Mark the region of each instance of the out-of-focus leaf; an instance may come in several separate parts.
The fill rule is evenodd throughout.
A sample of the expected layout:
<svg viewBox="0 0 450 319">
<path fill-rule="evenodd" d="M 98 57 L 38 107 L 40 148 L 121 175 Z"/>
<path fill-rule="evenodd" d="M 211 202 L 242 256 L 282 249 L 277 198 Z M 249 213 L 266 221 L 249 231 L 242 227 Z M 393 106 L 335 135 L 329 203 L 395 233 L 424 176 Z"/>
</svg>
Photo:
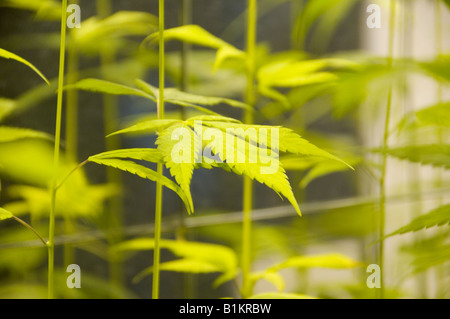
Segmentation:
<svg viewBox="0 0 450 319">
<path fill-rule="evenodd" d="M 416 112 L 415 114 L 419 122 L 424 125 L 434 125 L 446 127 L 450 127 L 450 103 L 441 103 L 443 104 L 438 104 L 421 110 Z"/>
<path fill-rule="evenodd" d="M 160 271 L 167 271 L 185 273 L 201 274 L 210 273 L 217 273 L 221 272 L 221 269 L 211 263 L 195 259 L 190 259 L 186 258 L 167 262 L 160 263 Z M 133 282 L 137 282 L 141 281 L 144 277 L 153 273 L 153 267 L 148 267 L 150 268 L 145 269 L 133 278 Z"/>
<path fill-rule="evenodd" d="M 444 205 L 435 209 L 424 215 L 418 217 L 413 220 L 407 225 L 397 230 L 386 236 L 387 237 L 410 232 L 417 231 L 427 228 L 430 228 L 436 226 L 441 226 L 446 225 L 450 223 L 450 205 Z"/>
<path fill-rule="evenodd" d="M 121 46 L 126 47 L 127 42 L 123 42 L 123 38 L 129 36 L 143 36 L 149 34 L 157 29 L 157 18 L 153 15 L 144 12 L 124 11 L 119 11 L 100 21 L 96 16 L 83 21 L 79 29 L 74 29 L 73 36 L 74 45 L 80 50 L 89 54 L 98 53 L 102 48 L 114 46 L 116 50 Z"/>
<path fill-rule="evenodd" d="M 442 55 L 437 57 L 434 61 L 420 62 L 418 64 L 428 75 L 433 77 L 441 81 L 450 82 L 450 55 Z"/>
<path fill-rule="evenodd" d="M 355 268 L 361 264 L 348 257 L 340 254 L 324 254 L 326 255 L 304 256 L 300 256 L 292 257 L 280 263 L 269 268 L 267 271 L 272 272 L 276 272 L 282 269 L 287 268 L 292 268 L 292 267 L 304 269 L 309 268 L 327 268 L 342 269 Z"/>
<path fill-rule="evenodd" d="M 450 168 L 450 145 L 442 144 L 436 144 L 434 145 L 418 145 L 399 147 L 392 147 L 384 151 L 388 156 L 394 157 L 416 163 L 419 163 L 423 165 L 430 165 L 438 167 Z M 379 150 L 374 150 L 374 152 L 383 153 L 383 149 L 377 149 Z"/>
<path fill-rule="evenodd" d="M 301 13 L 298 17 L 293 32 L 293 37 L 302 49 L 306 44 L 307 36 L 312 32 L 314 36 L 311 39 L 313 45 L 323 50 L 336 30 L 338 26 L 343 20 L 348 13 L 354 6 L 357 2 L 357 0 L 317 0 L 306 3 Z"/>
<path fill-rule="evenodd" d="M 52 138 L 49 134 L 29 129 L 13 127 L 0 126 L 0 143 L 9 142 L 22 139 L 33 138 L 44 139 L 51 140 Z"/>
<path fill-rule="evenodd" d="M 217 54 L 214 69 L 220 67 L 224 61 L 230 58 L 245 59 L 245 53 L 205 30 L 197 25 L 185 25 L 183 26 L 177 27 L 165 30 L 164 35 L 165 41 L 176 40 L 196 45 L 212 48 L 217 50 Z M 147 38 L 144 42 L 148 41 L 153 42 L 157 41 L 160 33 L 156 32 L 147 37 Z"/>
<path fill-rule="evenodd" d="M 65 86 L 66 90 L 75 89 L 89 91 L 100 93 L 118 95 L 127 95 L 138 96 L 150 99 L 154 101 L 155 100 L 153 97 L 138 89 L 115 83 L 103 80 L 90 78 L 88 79 L 84 79 L 72 85 Z"/>
<path fill-rule="evenodd" d="M 13 214 L 5 209 L 0 207 L 0 221 L 3 220 L 9 219 L 13 217 Z"/>
<path fill-rule="evenodd" d="M 9 7 L 19 9 L 32 11 L 36 13 L 36 18 L 43 20 L 57 20 L 61 18 L 61 3 L 57 1 L 53 0 L 4 0 L 0 2 L 0 7 Z"/>
<path fill-rule="evenodd" d="M 26 60 L 15 54 L 6 50 L 0 48 L 0 57 L 8 59 L 12 59 L 24 64 L 30 68 L 36 73 L 48 84 L 50 84 L 48 80 L 46 78 L 36 67 Z"/>
<path fill-rule="evenodd" d="M 274 285 L 277 290 L 281 292 L 285 289 L 285 282 L 283 278 L 279 273 L 273 272 L 259 272 L 255 273 L 252 273 L 250 277 L 250 281 L 251 279 L 253 286 L 257 281 L 261 280 L 265 280 L 269 282 Z"/>
<path fill-rule="evenodd" d="M 197 95 L 184 92 L 174 88 L 166 88 L 164 91 L 164 100 L 167 102 L 183 106 L 187 104 L 207 106 L 213 106 L 221 104 L 226 104 L 234 107 L 247 109 L 251 108 L 247 104 L 237 101 L 230 99 L 218 97 L 213 97 Z M 153 96 L 157 99 L 159 95 L 159 89 L 141 80 L 137 80 L 136 83 L 142 90 Z"/>
<path fill-rule="evenodd" d="M 166 270 L 171 271 L 200 273 L 205 272 L 222 272 L 230 281 L 237 273 L 238 262 L 235 253 L 228 247 L 220 245 L 185 241 L 161 240 L 160 244 L 162 249 L 167 249 L 182 259 L 173 262 L 169 262 Z M 139 238 L 123 242 L 117 245 L 114 249 L 120 251 L 129 251 L 154 250 L 154 240 L 149 238 Z M 153 270 L 147 269 L 141 274 L 144 276 Z M 194 266 L 190 272 L 188 268 L 189 265 Z"/>
<path fill-rule="evenodd" d="M 272 292 L 268 292 L 270 293 L 262 293 L 251 296 L 249 299 L 318 299 L 315 297 L 313 297 L 305 295 L 300 294 L 288 293 Z"/>
</svg>

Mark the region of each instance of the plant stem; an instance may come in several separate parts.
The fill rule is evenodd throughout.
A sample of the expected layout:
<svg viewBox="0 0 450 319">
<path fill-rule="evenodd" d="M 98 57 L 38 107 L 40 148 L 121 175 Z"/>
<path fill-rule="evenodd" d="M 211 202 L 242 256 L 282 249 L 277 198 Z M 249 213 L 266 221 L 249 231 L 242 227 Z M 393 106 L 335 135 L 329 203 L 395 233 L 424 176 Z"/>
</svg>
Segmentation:
<svg viewBox="0 0 450 319">
<path fill-rule="evenodd" d="M 66 94 L 66 130 L 65 134 L 66 150 L 66 157 L 69 162 L 77 162 L 78 152 L 78 90 L 69 90 Z M 74 42 L 73 41 L 73 35 L 76 29 L 69 30 L 70 40 L 67 53 L 67 84 L 75 84 L 78 80 L 78 76 L 79 60 L 78 51 Z M 64 256 L 63 260 L 65 265 L 73 264 L 75 259 L 75 251 L 71 245 L 64 245 Z M 65 233 L 69 234 L 75 232 L 75 224 L 68 216 L 64 216 L 64 225 Z M 78 4 L 78 0 L 72 0 L 71 3 Z"/>
<path fill-rule="evenodd" d="M 123 199 L 120 190 L 118 194 L 108 201 L 108 230 L 109 228 L 108 241 L 109 245 L 113 245 L 122 239 L 123 209 Z M 110 95 L 103 95 L 103 116 L 104 130 L 105 134 L 109 134 L 117 129 L 117 124 L 119 116 L 119 110 L 117 97 Z M 112 283 L 119 285 L 123 283 L 123 273 L 119 255 L 114 254 L 110 256 L 110 278 Z M 108 46 L 101 49 L 100 54 L 100 58 L 103 76 L 105 76 L 104 67 L 115 63 L 115 47 Z M 112 11 L 111 0 L 97 0 L 97 11 L 99 18 L 104 19 L 111 15 Z M 106 178 L 107 182 L 118 186 L 122 185 L 121 173 L 117 170 L 108 167 L 106 170 Z M 107 151 L 115 150 L 120 148 L 120 139 L 116 136 L 110 136 L 106 141 L 105 147 Z"/>
<path fill-rule="evenodd" d="M 12 218 L 23 225 L 24 226 L 33 232 L 44 245 L 45 246 L 47 247 L 47 243 L 33 227 L 18 217 L 14 216 Z"/>
<path fill-rule="evenodd" d="M 153 267 L 153 275 L 152 298 L 157 300 L 159 297 L 159 287 L 160 265 L 160 248 L 161 230 L 162 208 L 163 187 L 161 183 L 157 182 L 156 185 L 156 194 L 155 217 L 155 241 Z M 164 99 L 165 77 L 165 61 L 164 30 L 165 26 L 164 17 L 164 0 L 159 0 L 159 93 L 157 105 L 157 113 L 158 119 L 164 119 Z M 163 173 L 163 164 L 158 164 L 157 168 L 157 172 L 162 175 Z"/>
<path fill-rule="evenodd" d="M 245 298 L 252 295 L 252 286 L 250 281 L 252 252 L 251 244 L 252 232 L 252 220 L 251 213 L 253 205 L 253 184 L 251 178 L 245 176 L 243 186 L 243 219 L 242 242 L 242 273 L 243 279 L 242 296 Z M 257 21 L 257 0 L 248 0 L 247 43 L 247 86 L 245 96 L 245 102 L 254 108 L 256 100 L 255 85 L 255 59 L 256 43 Z M 247 124 L 252 124 L 254 120 L 253 115 L 253 110 L 247 110 L 244 117 L 244 122 Z"/>
<path fill-rule="evenodd" d="M 380 185 L 380 203 L 379 226 L 379 238 L 380 242 L 379 247 L 379 259 L 378 263 L 382 272 L 380 280 L 381 286 L 379 293 L 379 298 L 383 300 L 385 295 L 384 282 L 384 246 L 386 203 L 386 180 L 387 160 L 387 156 L 385 152 L 383 152 L 381 170 Z M 396 0 L 391 0 L 390 13 L 388 56 L 387 60 L 388 64 L 388 68 L 392 68 L 393 64 L 395 29 L 396 7 Z M 393 88 L 391 87 L 388 92 L 383 141 L 383 149 L 386 150 L 388 146 L 390 119 L 392 104 L 392 92 Z"/>
<path fill-rule="evenodd" d="M 49 232 L 49 240 L 47 244 L 48 250 L 48 299 L 54 299 L 54 246 L 55 226 L 56 196 L 57 190 L 56 190 L 59 167 L 61 132 L 62 110 L 63 94 L 64 74 L 66 39 L 66 16 L 67 0 L 62 0 L 61 27 L 60 48 L 59 71 L 58 83 L 57 106 L 54 152 L 53 175 L 50 192 L 50 209 Z"/>
</svg>

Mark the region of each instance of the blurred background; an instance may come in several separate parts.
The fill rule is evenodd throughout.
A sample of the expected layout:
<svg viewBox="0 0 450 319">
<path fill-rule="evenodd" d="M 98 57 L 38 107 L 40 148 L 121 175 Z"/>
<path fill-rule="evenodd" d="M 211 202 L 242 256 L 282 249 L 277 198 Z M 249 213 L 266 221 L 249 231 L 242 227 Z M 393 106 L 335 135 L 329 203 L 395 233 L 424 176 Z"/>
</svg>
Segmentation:
<svg viewBox="0 0 450 319">
<path fill-rule="evenodd" d="M 342 158 L 354 167 L 354 172 L 342 166 L 287 157 L 281 159 L 303 214 L 300 218 L 291 206 L 267 186 L 255 182 L 252 243 L 252 269 L 256 274 L 293 257 L 337 254 L 356 262 L 349 264 L 305 264 L 283 268 L 275 275 L 255 276 L 254 294 L 277 291 L 327 298 L 376 298 L 380 291 L 369 288 L 367 266 L 380 262 L 380 179 L 385 179 L 386 206 L 385 236 L 409 224 L 404 234 L 384 239 L 383 286 L 385 298 L 448 298 L 450 273 L 448 232 L 450 188 L 449 172 L 448 103 L 450 24 L 448 2 L 435 0 L 396 0 L 395 22 L 392 26 L 390 1 L 334 0 L 259 0 L 258 4 L 257 61 L 258 69 L 277 61 L 310 61 L 322 59 L 344 59 L 358 66 L 350 71 L 331 67 L 324 70 L 337 76 L 332 81 L 277 88 L 287 102 L 259 92 L 254 123 L 288 126 L 316 145 Z M 150 298 L 152 275 L 137 282 L 134 277 L 152 264 L 152 250 L 117 253 L 111 248 L 125 240 L 153 236 L 155 183 L 89 163 L 76 173 L 59 195 L 56 237 L 57 296 L 61 298 Z M 55 0 L 0 0 L 0 48 L 13 52 L 33 63 L 50 81 L 50 87 L 26 67 L 10 60 L 0 59 L 0 121 L 2 126 L 28 128 L 54 135 L 59 51 L 60 2 Z M 158 86 L 158 46 L 140 45 L 146 37 L 157 30 L 158 2 L 137 0 L 68 1 L 81 7 L 81 29 L 68 29 L 66 85 L 85 78 L 98 78 L 134 87 L 136 78 Z M 242 177 L 219 170 L 195 170 L 191 185 L 196 214 L 189 216 L 175 193 L 165 190 L 163 205 L 163 238 L 215 244 L 230 247 L 239 265 L 241 251 L 242 205 Z M 140 97 L 103 95 L 91 92 L 69 90 L 65 96 L 63 130 L 64 169 L 69 170 L 92 155 L 111 149 L 154 147 L 155 135 L 146 135 L 105 139 L 105 135 L 143 119 L 156 118 L 156 104 Z M 29 223 L 46 238 L 48 230 L 49 195 L 47 189 L 52 167 L 53 141 L 29 138 L 0 143 L 0 205 Z M 240 64 L 231 62 L 213 72 L 216 51 L 171 40 L 166 47 L 166 85 L 196 94 L 225 97 L 243 101 L 247 80 Z M 47 251 L 31 232 L 13 220 L 0 223 L 0 298 L 46 298 Z M 245 51 L 247 0 L 166 0 L 166 29 L 193 23 L 236 47 Z M 217 272 L 198 273 L 162 271 L 160 298 L 240 298 L 241 275 L 216 287 Z M 67 289 L 67 264 L 78 264 L 82 272 L 82 289 Z M 425 123 L 417 123 L 417 112 L 436 105 L 445 110 Z M 371 3 L 380 9 L 380 28 L 369 28 L 366 21 L 373 13 L 366 10 Z M 387 141 L 393 152 L 383 152 L 387 99 L 392 103 Z M 167 117 L 186 117 L 197 113 L 168 104 Z M 242 110 L 221 105 L 213 111 L 240 119 Z M 147 14 L 127 18 L 106 20 L 119 12 L 131 12 Z M 437 222 L 417 218 L 441 207 Z M 394 45 L 392 68 L 385 67 L 392 38 Z M 162 261 L 172 261 L 178 254 L 163 249 Z"/>
</svg>

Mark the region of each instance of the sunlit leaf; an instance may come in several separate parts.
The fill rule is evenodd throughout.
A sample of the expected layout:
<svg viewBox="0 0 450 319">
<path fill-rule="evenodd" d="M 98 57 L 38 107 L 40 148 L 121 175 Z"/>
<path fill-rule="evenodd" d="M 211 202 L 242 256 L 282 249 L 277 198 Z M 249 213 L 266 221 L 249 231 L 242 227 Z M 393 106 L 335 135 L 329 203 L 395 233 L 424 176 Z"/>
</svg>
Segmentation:
<svg viewBox="0 0 450 319">
<path fill-rule="evenodd" d="M 190 201 L 187 197 L 183 190 L 175 183 L 166 177 L 146 167 L 142 166 L 130 161 L 114 158 L 96 158 L 95 156 L 91 156 L 88 160 L 95 163 L 102 165 L 108 166 L 122 170 L 138 176 L 142 178 L 161 183 L 164 186 L 170 189 L 176 193 L 182 199 L 186 206 L 188 212 L 191 212 L 191 208 Z"/>
<path fill-rule="evenodd" d="M 199 150 L 201 143 L 191 128 L 185 124 L 182 123 L 176 124 L 162 131 L 156 142 L 158 151 L 162 154 L 165 165 L 169 170 L 171 174 L 175 179 L 187 197 L 191 206 L 191 211 L 193 211 L 193 204 L 190 189 L 190 185 L 192 177 L 196 155 L 196 150 Z M 195 144 L 196 142 L 198 146 L 196 148 Z M 191 153 L 185 154 L 186 151 Z"/>
</svg>

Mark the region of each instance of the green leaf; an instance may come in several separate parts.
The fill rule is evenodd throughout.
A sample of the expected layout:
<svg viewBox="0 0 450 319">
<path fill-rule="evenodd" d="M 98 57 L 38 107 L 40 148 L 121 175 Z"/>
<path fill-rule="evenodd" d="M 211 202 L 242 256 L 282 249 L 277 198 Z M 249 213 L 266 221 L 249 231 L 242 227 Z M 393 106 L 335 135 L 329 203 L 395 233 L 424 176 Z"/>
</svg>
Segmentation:
<svg viewBox="0 0 450 319">
<path fill-rule="evenodd" d="M 249 299 L 318 299 L 315 297 L 313 297 L 305 295 L 290 293 L 270 292 L 268 293 L 262 293 L 251 296 Z"/>
<path fill-rule="evenodd" d="M 208 130 L 209 132 L 217 130 L 214 140 L 210 142 L 208 146 L 216 156 L 220 159 L 219 163 L 213 164 L 226 170 L 230 170 L 239 175 L 243 174 L 268 186 L 276 192 L 281 194 L 289 200 L 300 216 L 301 214 L 300 209 L 296 200 L 285 172 L 278 159 L 270 150 L 261 149 L 258 145 L 245 140 L 246 133 L 250 133 L 249 135 L 256 135 L 256 130 L 254 130 L 255 134 L 244 130 L 248 128 L 254 129 L 254 127 L 239 125 L 233 123 L 211 122 L 204 122 L 205 125 L 211 126 Z M 234 128 L 234 133 L 226 129 Z M 219 127 L 226 131 L 217 128 Z"/>
<path fill-rule="evenodd" d="M 443 1 L 450 9 L 450 0 L 443 0 Z"/>
<path fill-rule="evenodd" d="M 269 282 L 274 285 L 277 289 L 279 291 L 283 291 L 285 288 L 285 282 L 283 278 L 279 273 L 271 272 L 258 272 L 256 273 L 252 273 L 250 277 L 250 279 L 253 285 L 255 285 L 257 281 L 261 280 L 265 280 Z"/>
<path fill-rule="evenodd" d="M 0 48 L 0 57 L 2 57 L 8 59 L 12 59 L 24 64 L 30 68 L 36 73 L 49 85 L 50 85 L 49 81 L 46 78 L 36 67 L 26 60 L 18 56 L 13 53 L 6 50 Z"/>
<path fill-rule="evenodd" d="M 13 214 L 12 213 L 8 211 L 3 208 L 0 207 L 0 221 L 3 220 L 4 220 L 8 219 L 13 218 Z"/>
<path fill-rule="evenodd" d="M 131 133 L 140 134 L 144 134 L 153 133 L 166 128 L 176 123 L 180 122 L 179 120 L 165 119 L 160 120 L 159 118 L 154 120 L 143 121 L 124 129 L 115 132 L 108 135 L 108 137 L 119 134 L 127 134 Z"/>
<path fill-rule="evenodd" d="M 160 151 L 155 149 L 145 148 L 137 148 L 133 149 L 121 149 L 102 153 L 91 156 L 91 159 L 104 159 L 123 158 L 127 158 L 137 160 L 141 160 L 154 163 L 163 163 L 163 157 Z"/>
<path fill-rule="evenodd" d="M 166 88 L 164 92 L 164 97 L 165 101 L 170 103 L 179 105 L 186 106 L 192 105 L 213 106 L 221 104 L 226 104 L 234 107 L 246 109 L 250 109 L 250 106 L 244 103 L 230 99 L 226 98 L 205 96 L 192 94 L 183 92 L 175 88 Z M 157 99 L 159 95 L 159 92 L 157 88 L 144 81 L 140 80 L 136 80 L 136 84 L 144 91 L 152 95 Z"/>
<path fill-rule="evenodd" d="M 439 167 L 450 168 L 450 145 L 442 144 L 436 144 L 434 145 L 420 145 L 414 146 L 396 147 L 392 147 L 386 150 L 385 149 L 385 153 L 390 156 L 416 163 L 419 163 L 423 165 L 430 165 Z M 381 153 L 384 150 L 378 149 L 373 151 Z"/>
<path fill-rule="evenodd" d="M 210 273 L 214 273 L 221 272 L 221 269 L 214 265 L 210 263 L 203 261 L 195 259 L 190 259 L 187 258 L 166 262 L 160 264 L 160 271 L 167 271 L 185 273 L 201 274 Z M 145 269 L 133 278 L 133 282 L 137 282 L 141 281 L 145 277 L 153 273 L 153 267 L 148 267 L 150 268 Z"/>
<path fill-rule="evenodd" d="M 0 126 L 0 143 L 5 142 L 9 142 L 22 139 L 31 138 L 36 138 L 40 139 L 51 140 L 52 138 L 49 134 L 29 129 L 20 128 L 12 127 Z"/>
<path fill-rule="evenodd" d="M 128 43 L 123 39 L 128 36 L 135 36 L 146 35 L 157 30 L 157 18 L 153 15 L 145 12 L 123 11 L 119 11 L 102 20 L 96 17 L 92 17 L 83 21 L 79 29 L 74 29 L 72 36 L 75 46 L 84 53 L 91 54 L 98 53 L 107 46 L 114 46 L 117 51 L 117 47 L 129 47 Z"/>
<path fill-rule="evenodd" d="M 345 269 L 358 267 L 359 263 L 351 259 L 346 256 L 339 254 L 326 254 L 324 255 L 304 256 L 300 256 L 292 257 L 278 264 L 271 267 L 266 271 L 271 272 L 276 272 L 282 269 L 287 268 L 293 268 L 293 267 L 302 269 L 313 268 L 326 268 Z"/>
<path fill-rule="evenodd" d="M 407 225 L 397 230 L 386 236 L 386 237 L 390 237 L 395 235 L 402 234 L 410 232 L 417 231 L 427 228 L 430 228 L 436 226 L 441 226 L 446 225 L 450 223 L 450 204 L 444 205 L 433 210 L 428 213 L 418 217 L 413 220 Z"/>
<path fill-rule="evenodd" d="M 443 104 L 438 104 L 421 110 L 416 112 L 416 116 L 419 122 L 424 125 L 434 125 L 446 127 L 450 127 L 450 103 L 441 103 Z"/>
<path fill-rule="evenodd" d="M 164 37 L 165 41 L 176 40 L 188 43 L 195 45 L 202 46 L 218 50 L 214 69 L 218 68 L 225 60 L 232 58 L 245 59 L 245 53 L 205 30 L 197 25 L 185 25 L 169 29 L 164 31 Z M 149 41 L 155 43 L 159 37 L 159 33 L 155 32 L 146 38 L 143 42 Z"/>
<path fill-rule="evenodd" d="M 95 163 L 102 165 L 108 166 L 122 170 L 133 174 L 145 179 L 148 179 L 152 181 L 161 183 L 164 186 L 170 189 L 176 193 L 182 199 L 185 204 L 187 211 L 191 214 L 191 210 L 190 199 L 186 195 L 182 189 L 175 183 L 166 177 L 150 169 L 130 161 L 118 159 L 112 159 L 108 158 L 104 159 L 91 156 L 88 160 Z"/>
<path fill-rule="evenodd" d="M 146 98 L 155 101 L 154 97 L 140 90 L 134 88 L 119 84 L 103 80 L 90 78 L 88 79 L 84 79 L 72 85 L 65 86 L 65 90 L 75 89 L 95 92 L 107 94 L 120 95 L 127 95 L 138 96 Z"/>
<path fill-rule="evenodd" d="M 32 11 L 36 13 L 36 18 L 44 20 L 56 20 L 61 19 L 61 4 L 59 1 L 51 0 L 4 0 L 0 2 L 0 7 L 4 6 L 19 9 Z"/>
<path fill-rule="evenodd" d="M 241 139 L 246 137 L 243 134 L 248 129 L 255 129 L 257 132 L 256 136 L 261 136 L 260 131 L 262 129 L 270 131 L 273 129 L 278 129 L 279 133 L 278 144 L 272 145 L 270 138 L 267 138 L 265 145 L 273 149 L 277 149 L 281 151 L 304 156 L 331 159 L 339 162 L 353 169 L 349 164 L 329 153 L 319 148 L 300 136 L 292 130 L 287 128 L 276 126 L 252 125 L 245 125 L 233 123 L 225 123 L 210 121 L 205 121 L 204 125 L 214 127 L 225 131 L 228 129 L 234 129 Z M 250 136 L 251 142 L 255 143 L 259 143 L 259 139 L 255 139 Z M 242 134 L 238 133 L 242 131 Z"/>
<path fill-rule="evenodd" d="M 196 273 L 200 273 L 200 269 L 207 270 L 216 270 L 213 272 L 220 272 L 224 274 L 222 278 L 219 276 L 218 280 L 224 278 L 229 280 L 235 277 L 238 268 L 237 257 L 233 250 L 225 246 L 220 245 L 196 242 L 172 240 L 166 240 L 162 239 L 160 243 L 162 249 L 167 249 L 177 256 L 182 258 L 180 262 L 169 264 L 173 271 L 189 271 L 186 267 L 189 263 L 193 266 L 195 262 Z M 129 251 L 154 250 L 154 240 L 149 238 L 138 238 L 120 243 L 113 248 L 118 251 Z M 146 269 L 147 273 L 151 269 Z"/>
<path fill-rule="evenodd" d="M 190 189 L 190 184 L 194 168 L 195 159 L 197 158 L 197 153 L 202 142 L 198 140 L 198 136 L 194 134 L 193 130 L 183 123 L 179 123 L 171 126 L 163 131 L 162 131 L 157 140 L 158 150 L 162 155 L 164 160 L 165 165 L 169 170 L 171 174 L 175 179 L 187 197 L 191 206 L 191 210 L 193 211 L 193 204 Z"/>
</svg>

